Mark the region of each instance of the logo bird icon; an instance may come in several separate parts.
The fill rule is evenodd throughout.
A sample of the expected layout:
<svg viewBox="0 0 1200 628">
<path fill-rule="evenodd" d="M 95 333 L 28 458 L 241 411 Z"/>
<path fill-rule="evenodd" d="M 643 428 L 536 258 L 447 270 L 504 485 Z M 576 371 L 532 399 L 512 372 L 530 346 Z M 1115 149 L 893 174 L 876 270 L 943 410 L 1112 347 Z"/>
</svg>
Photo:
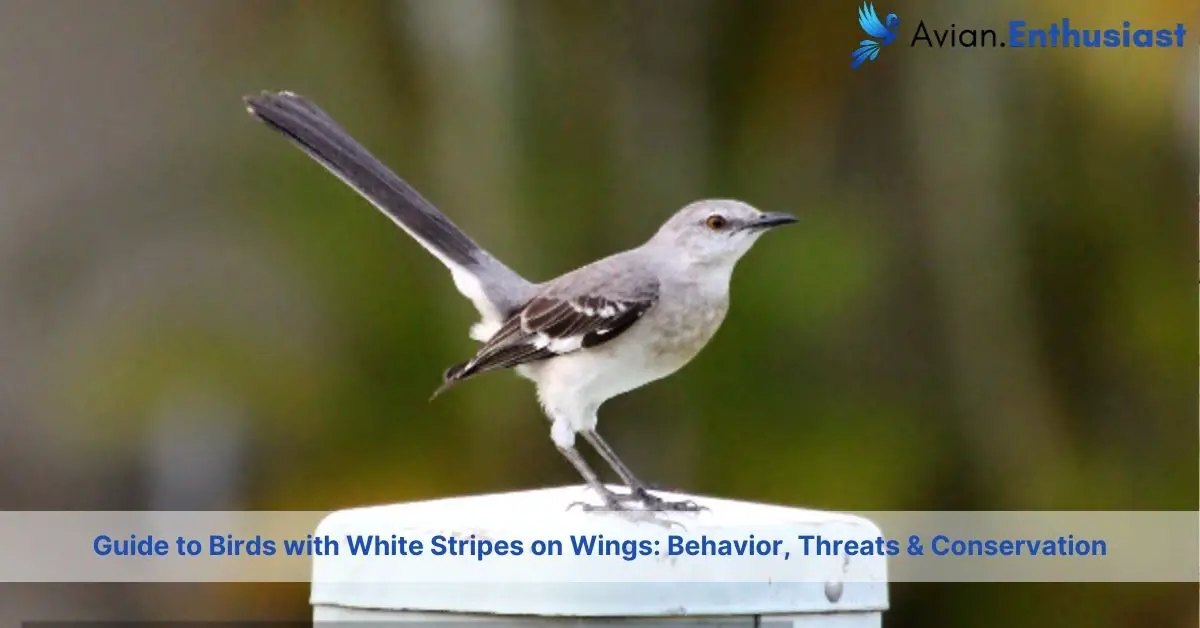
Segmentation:
<svg viewBox="0 0 1200 628">
<path fill-rule="evenodd" d="M 882 40 L 866 39 L 862 40 L 859 47 L 851 54 L 852 60 L 851 68 L 855 69 L 866 61 L 873 61 L 878 57 L 881 47 L 890 44 L 896 39 L 900 18 L 894 13 L 889 13 L 886 18 L 886 26 L 879 18 L 872 3 L 864 2 L 858 13 L 858 23 L 868 36 Z"/>
</svg>

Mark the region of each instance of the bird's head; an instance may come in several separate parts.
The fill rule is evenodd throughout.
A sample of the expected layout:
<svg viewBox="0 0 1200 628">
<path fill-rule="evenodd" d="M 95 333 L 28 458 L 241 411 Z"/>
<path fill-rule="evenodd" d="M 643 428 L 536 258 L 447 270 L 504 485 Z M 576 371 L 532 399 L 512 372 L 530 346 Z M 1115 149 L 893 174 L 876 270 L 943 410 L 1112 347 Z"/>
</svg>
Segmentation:
<svg viewBox="0 0 1200 628">
<path fill-rule="evenodd" d="M 900 18 L 894 13 L 889 13 L 885 19 L 885 25 L 888 30 L 892 30 L 899 26 Z"/>
<path fill-rule="evenodd" d="M 670 218 L 659 230 L 652 239 L 652 243 L 671 247 L 682 253 L 687 263 L 705 265 L 727 265 L 731 267 L 747 252 L 762 234 L 776 227 L 796 222 L 796 218 L 790 214 L 774 212 L 763 212 L 745 203 L 734 200 L 702 200 L 687 205 Z"/>
</svg>

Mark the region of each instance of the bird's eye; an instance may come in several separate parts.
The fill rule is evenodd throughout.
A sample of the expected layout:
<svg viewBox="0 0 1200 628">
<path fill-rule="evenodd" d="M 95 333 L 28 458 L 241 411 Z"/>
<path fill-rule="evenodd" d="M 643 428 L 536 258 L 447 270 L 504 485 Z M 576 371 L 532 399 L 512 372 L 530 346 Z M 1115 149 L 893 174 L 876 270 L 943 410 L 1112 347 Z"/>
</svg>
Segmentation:
<svg viewBox="0 0 1200 628">
<path fill-rule="evenodd" d="M 724 229 L 729 223 L 725 217 L 718 214 L 715 214 L 708 217 L 705 222 L 707 227 L 714 230 L 719 230 Z"/>
</svg>

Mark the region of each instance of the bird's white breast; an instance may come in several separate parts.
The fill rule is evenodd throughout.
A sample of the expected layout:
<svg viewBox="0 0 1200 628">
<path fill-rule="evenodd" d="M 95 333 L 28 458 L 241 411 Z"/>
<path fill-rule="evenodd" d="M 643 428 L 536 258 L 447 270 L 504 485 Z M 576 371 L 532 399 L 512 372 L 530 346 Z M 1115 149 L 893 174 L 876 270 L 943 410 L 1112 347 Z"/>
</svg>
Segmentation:
<svg viewBox="0 0 1200 628">
<path fill-rule="evenodd" d="M 697 292 L 673 294 L 663 299 L 627 332 L 607 343 L 541 362 L 520 367 L 519 373 L 537 383 L 543 403 L 558 407 L 575 406 L 583 409 L 583 415 L 591 414 L 604 401 L 676 372 L 694 358 L 712 338 L 721 324 L 728 309 L 728 302 L 724 294 L 710 296 Z"/>
</svg>

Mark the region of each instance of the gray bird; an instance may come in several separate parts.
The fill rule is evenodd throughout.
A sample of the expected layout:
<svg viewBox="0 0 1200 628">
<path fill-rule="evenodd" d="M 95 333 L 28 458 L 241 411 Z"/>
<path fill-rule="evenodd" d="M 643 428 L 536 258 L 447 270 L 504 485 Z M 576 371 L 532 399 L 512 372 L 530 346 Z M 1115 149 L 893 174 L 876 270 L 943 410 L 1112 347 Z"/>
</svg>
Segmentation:
<svg viewBox="0 0 1200 628">
<path fill-rule="evenodd" d="M 674 373 L 690 361 L 712 338 L 728 312 L 730 279 L 736 263 L 767 230 L 797 221 L 791 214 L 763 212 L 737 200 L 699 200 L 677 211 L 645 244 L 592 263 L 543 283 L 531 283 L 490 255 L 415 190 L 376 159 L 312 101 L 291 92 L 267 92 L 244 99 L 251 114 L 285 136 L 392 219 L 449 269 L 456 286 L 478 309 L 481 320 L 471 328 L 470 337 L 484 344 L 470 360 L 446 370 L 436 395 L 460 381 L 494 370 L 511 369 L 535 383 L 539 400 L 551 423 L 551 439 L 605 504 L 584 508 L 622 510 L 635 503 L 647 510 L 693 511 L 701 508 L 692 501 L 669 502 L 651 493 L 596 432 L 598 408 L 607 400 Z M 575 448 L 576 435 L 582 435 L 615 471 L 630 491 L 626 494 L 608 489 Z"/>
</svg>

